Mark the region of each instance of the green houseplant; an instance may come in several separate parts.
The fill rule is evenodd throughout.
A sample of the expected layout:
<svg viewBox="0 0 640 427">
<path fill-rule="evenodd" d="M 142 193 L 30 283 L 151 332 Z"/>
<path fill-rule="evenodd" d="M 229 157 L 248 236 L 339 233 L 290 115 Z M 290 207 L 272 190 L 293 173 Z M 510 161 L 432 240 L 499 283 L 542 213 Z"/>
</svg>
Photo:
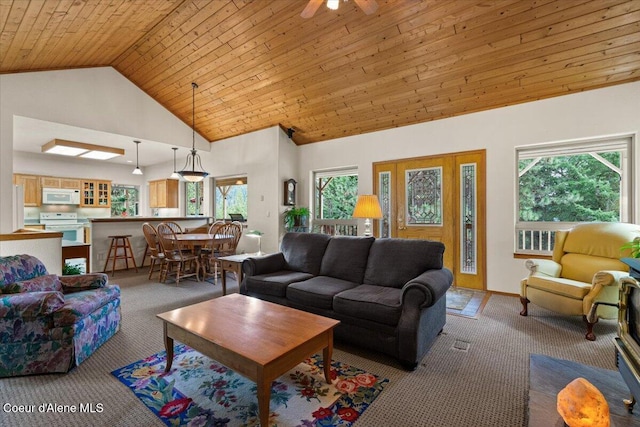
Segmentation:
<svg viewBox="0 0 640 427">
<path fill-rule="evenodd" d="M 65 264 L 62 271 L 62 275 L 75 275 L 82 274 L 82 273 L 81 269 L 77 266 L 66 263 Z"/>
<path fill-rule="evenodd" d="M 290 230 L 296 227 L 305 226 L 310 213 L 309 209 L 306 207 L 295 207 L 295 206 L 285 211 L 284 216 L 284 222 L 286 230 Z"/>
<path fill-rule="evenodd" d="M 625 250 L 630 249 L 630 256 L 634 258 L 640 258 L 640 238 L 637 238 L 632 241 L 627 243 L 620 248 L 621 250 Z"/>
</svg>

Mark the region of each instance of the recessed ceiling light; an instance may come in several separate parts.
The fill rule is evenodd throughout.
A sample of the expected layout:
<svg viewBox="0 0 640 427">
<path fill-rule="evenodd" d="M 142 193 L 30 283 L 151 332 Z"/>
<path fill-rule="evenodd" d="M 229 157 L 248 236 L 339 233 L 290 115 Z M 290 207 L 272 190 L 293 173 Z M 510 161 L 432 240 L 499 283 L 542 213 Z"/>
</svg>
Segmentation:
<svg viewBox="0 0 640 427">
<path fill-rule="evenodd" d="M 55 139 L 41 146 L 41 151 L 45 153 L 72 156 L 77 156 L 94 159 L 105 160 L 126 154 L 124 149 L 122 149 L 109 147 L 65 140 L 59 139 Z"/>
</svg>

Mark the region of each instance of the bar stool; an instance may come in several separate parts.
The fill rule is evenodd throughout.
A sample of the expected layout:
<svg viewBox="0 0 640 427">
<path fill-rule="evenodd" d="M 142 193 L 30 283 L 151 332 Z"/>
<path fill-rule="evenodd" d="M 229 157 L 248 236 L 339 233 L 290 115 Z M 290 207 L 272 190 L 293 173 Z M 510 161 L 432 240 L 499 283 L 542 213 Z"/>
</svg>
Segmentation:
<svg viewBox="0 0 640 427">
<path fill-rule="evenodd" d="M 110 246 L 103 270 L 106 273 L 109 261 L 112 260 L 111 274 L 114 275 L 116 261 L 119 259 L 125 259 L 126 269 L 129 269 L 129 260 L 130 258 L 137 273 L 138 271 L 129 238 L 132 235 L 112 235 L 107 237 L 111 239 Z M 119 255 L 118 251 L 119 249 L 123 249 Z"/>
</svg>

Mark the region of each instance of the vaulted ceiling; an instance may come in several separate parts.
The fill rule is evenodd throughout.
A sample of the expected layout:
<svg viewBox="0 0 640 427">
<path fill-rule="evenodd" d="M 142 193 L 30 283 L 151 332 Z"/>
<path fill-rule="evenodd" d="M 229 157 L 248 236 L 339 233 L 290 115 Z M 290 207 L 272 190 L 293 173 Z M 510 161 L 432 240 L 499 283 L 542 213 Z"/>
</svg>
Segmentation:
<svg viewBox="0 0 640 427">
<path fill-rule="evenodd" d="M 504 0 L 464 0 L 392 1 L 378 0 L 377 12 L 368 16 L 352 1 L 342 3 L 336 12 L 322 6 L 310 20 L 299 17 L 308 0 L 211 1 L 207 0 L 0 0 L 0 72 L 8 73 L 102 66 L 111 66 L 190 126 L 192 121 L 192 81 L 200 85 L 196 92 L 196 130 L 210 142 L 277 125 L 294 129 L 294 142 L 304 144 L 428 121 L 622 83 L 640 80 L 640 0 L 546 0 L 526 1 Z"/>
</svg>

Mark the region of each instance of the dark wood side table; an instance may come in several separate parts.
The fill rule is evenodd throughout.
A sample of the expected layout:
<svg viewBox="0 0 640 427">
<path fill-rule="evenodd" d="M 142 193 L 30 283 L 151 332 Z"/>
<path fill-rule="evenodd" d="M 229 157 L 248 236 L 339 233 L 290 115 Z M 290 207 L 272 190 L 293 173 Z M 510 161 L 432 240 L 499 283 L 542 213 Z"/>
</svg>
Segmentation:
<svg viewBox="0 0 640 427">
<path fill-rule="evenodd" d="M 226 271 L 235 272 L 239 286 L 243 278 L 242 273 L 242 262 L 246 259 L 252 257 L 256 257 L 256 254 L 249 253 L 245 254 L 232 255 L 218 258 L 221 268 L 221 272 L 223 295 L 226 295 Z"/>
</svg>

